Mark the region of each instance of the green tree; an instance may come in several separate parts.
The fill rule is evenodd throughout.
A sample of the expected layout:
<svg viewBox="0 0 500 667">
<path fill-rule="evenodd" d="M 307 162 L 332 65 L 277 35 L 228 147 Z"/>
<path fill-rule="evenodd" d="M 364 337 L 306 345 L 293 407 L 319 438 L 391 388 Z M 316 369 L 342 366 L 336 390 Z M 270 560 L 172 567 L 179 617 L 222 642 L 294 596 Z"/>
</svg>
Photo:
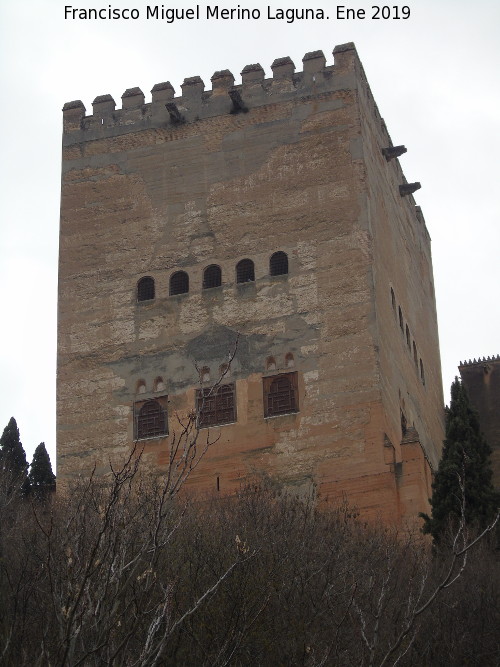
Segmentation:
<svg viewBox="0 0 500 667">
<path fill-rule="evenodd" d="M 493 521 L 498 511 L 499 497 L 492 484 L 491 450 L 480 430 L 479 420 L 475 411 L 471 408 L 466 390 L 459 378 L 452 383 L 450 405 L 446 409 L 446 434 L 442 455 L 432 488 L 433 492 L 431 500 L 432 516 L 421 514 L 424 521 L 423 532 L 431 534 L 435 543 L 439 543 L 449 525 L 456 527 L 463 516 L 467 525 L 474 525 L 482 529 Z"/>
<path fill-rule="evenodd" d="M 44 497 L 49 493 L 55 491 L 56 483 L 56 478 L 53 473 L 49 455 L 43 442 L 36 447 L 28 476 L 28 491 L 39 497 Z"/>
<path fill-rule="evenodd" d="M 15 419 L 12 416 L 7 426 L 6 426 L 0 439 L 0 465 L 2 472 L 10 474 L 13 478 L 24 477 L 28 466 L 24 449 L 20 440 L 19 430 Z"/>
</svg>

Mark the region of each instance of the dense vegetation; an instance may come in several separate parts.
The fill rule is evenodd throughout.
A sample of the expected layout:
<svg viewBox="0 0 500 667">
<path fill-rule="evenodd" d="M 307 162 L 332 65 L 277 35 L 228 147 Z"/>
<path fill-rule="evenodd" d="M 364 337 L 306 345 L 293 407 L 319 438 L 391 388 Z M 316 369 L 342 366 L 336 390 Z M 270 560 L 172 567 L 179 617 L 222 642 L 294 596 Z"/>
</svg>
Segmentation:
<svg viewBox="0 0 500 667">
<path fill-rule="evenodd" d="M 70 494 L 43 502 L 12 499 L 3 493 L 0 544 L 0 663 L 7 665 L 211 665 L 394 665 L 447 665 L 496 665 L 500 649 L 498 592 L 499 564 L 485 538 L 462 556 L 463 534 L 456 553 L 433 558 L 421 537 L 362 525 L 344 509 L 318 513 L 309 501 L 281 495 L 267 488 L 245 488 L 234 498 L 212 498 L 189 505 L 170 495 L 158 482 L 141 476 L 134 461 L 128 463 L 105 489 L 92 479 L 78 484 Z M 469 562 L 457 580 L 442 591 L 440 586 L 453 582 L 468 554 Z"/>
</svg>

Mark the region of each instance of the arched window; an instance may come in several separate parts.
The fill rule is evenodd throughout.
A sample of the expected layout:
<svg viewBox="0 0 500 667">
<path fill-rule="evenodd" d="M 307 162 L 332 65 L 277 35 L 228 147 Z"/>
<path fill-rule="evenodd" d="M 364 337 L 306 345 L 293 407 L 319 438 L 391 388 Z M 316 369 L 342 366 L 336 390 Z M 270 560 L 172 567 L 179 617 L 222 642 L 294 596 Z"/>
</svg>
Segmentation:
<svg viewBox="0 0 500 667">
<path fill-rule="evenodd" d="M 203 289 L 208 289 L 221 286 L 222 280 L 222 275 L 221 268 L 217 265 L 209 265 L 205 270 L 203 276 Z"/>
<path fill-rule="evenodd" d="M 167 434 L 167 424 L 166 413 L 158 400 L 148 400 L 143 403 L 138 411 L 136 418 L 136 439 L 155 437 Z"/>
<path fill-rule="evenodd" d="M 237 283 L 242 283 L 255 281 L 254 264 L 252 260 L 248 259 L 244 259 L 237 263 L 236 270 L 236 275 Z"/>
<path fill-rule="evenodd" d="M 286 368 L 290 368 L 294 367 L 294 357 L 292 353 L 287 353 L 285 357 L 285 366 Z"/>
<path fill-rule="evenodd" d="M 234 383 L 222 385 L 217 388 L 209 388 L 197 390 L 196 400 L 198 416 L 198 423 L 200 428 L 236 422 L 236 411 L 235 388 Z"/>
<path fill-rule="evenodd" d="M 267 358 L 266 363 L 266 369 L 267 371 L 271 371 L 276 369 L 276 362 L 274 357 L 272 356 L 271 356 Z"/>
<path fill-rule="evenodd" d="M 155 284 L 154 279 L 150 276 L 145 276 L 140 279 L 137 284 L 137 301 L 139 302 L 151 300 L 155 299 Z"/>
<path fill-rule="evenodd" d="M 141 394 L 145 393 L 146 391 L 146 385 L 145 381 L 141 379 L 141 380 L 138 381 L 136 385 L 136 393 Z"/>
<path fill-rule="evenodd" d="M 273 254 L 270 259 L 270 275 L 272 276 L 283 275 L 288 274 L 288 257 L 286 253 L 282 251 L 278 251 Z"/>
<path fill-rule="evenodd" d="M 210 382 L 210 368 L 205 366 L 201 369 L 200 374 L 200 380 L 202 383 L 206 382 Z"/>
<path fill-rule="evenodd" d="M 231 376 L 230 375 L 230 367 L 228 363 L 224 363 L 220 365 L 219 370 L 219 374 L 220 378 L 227 377 Z"/>
<path fill-rule="evenodd" d="M 297 372 L 285 374 L 263 378 L 264 400 L 264 409 L 265 417 L 269 417 L 298 412 Z"/>
<path fill-rule="evenodd" d="M 187 293 L 189 292 L 189 277 L 187 273 L 183 271 L 176 271 L 170 278 L 170 284 L 169 295 L 177 295 Z"/>
<path fill-rule="evenodd" d="M 399 319 L 399 324 L 402 332 L 403 331 L 404 331 L 403 315 L 402 312 L 401 307 L 398 307 Z"/>
<path fill-rule="evenodd" d="M 154 389 L 155 392 L 162 391 L 166 390 L 165 389 L 165 384 L 162 377 L 158 376 L 154 381 L 153 385 Z"/>
</svg>

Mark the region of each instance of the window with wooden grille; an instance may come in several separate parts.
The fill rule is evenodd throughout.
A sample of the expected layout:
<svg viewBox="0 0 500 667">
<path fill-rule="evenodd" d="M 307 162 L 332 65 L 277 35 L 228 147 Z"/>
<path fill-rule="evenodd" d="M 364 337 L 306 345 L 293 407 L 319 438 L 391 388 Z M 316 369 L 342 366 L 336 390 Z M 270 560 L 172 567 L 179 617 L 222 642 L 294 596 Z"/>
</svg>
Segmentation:
<svg viewBox="0 0 500 667">
<path fill-rule="evenodd" d="M 230 383 L 214 388 L 197 389 L 196 400 L 196 404 L 200 428 L 231 423 L 236 421 L 236 410 L 235 387 L 235 383 Z"/>
<path fill-rule="evenodd" d="M 155 284 L 154 279 L 150 276 L 145 276 L 138 281 L 137 286 L 137 301 L 140 302 L 155 299 Z"/>
<path fill-rule="evenodd" d="M 134 404 L 134 440 L 140 439 L 160 437 L 168 434 L 167 405 L 167 396 L 156 399 L 152 399 Z"/>
<path fill-rule="evenodd" d="M 189 277 L 187 273 L 183 271 L 177 271 L 171 276 L 170 280 L 170 284 L 169 295 L 178 295 L 190 292 L 189 291 Z"/>
<path fill-rule="evenodd" d="M 248 282 L 255 281 L 255 277 L 254 264 L 252 260 L 248 259 L 244 259 L 237 263 L 236 270 L 236 275 L 237 283 L 243 283 Z"/>
<path fill-rule="evenodd" d="M 288 373 L 279 375 L 263 378 L 264 406 L 264 417 L 270 417 L 298 412 L 299 407 L 298 400 L 297 373 Z"/>
<path fill-rule="evenodd" d="M 282 251 L 278 251 L 271 256 L 270 261 L 270 276 L 284 275 L 288 274 L 288 257 L 286 253 Z"/>
<path fill-rule="evenodd" d="M 209 265 L 205 270 L 203 276 L 203 289 L 208 289 L 217 287 L 221 286 L 222 282 L 222 275 L 221 268 L 217 265 Z"/>
</svg>

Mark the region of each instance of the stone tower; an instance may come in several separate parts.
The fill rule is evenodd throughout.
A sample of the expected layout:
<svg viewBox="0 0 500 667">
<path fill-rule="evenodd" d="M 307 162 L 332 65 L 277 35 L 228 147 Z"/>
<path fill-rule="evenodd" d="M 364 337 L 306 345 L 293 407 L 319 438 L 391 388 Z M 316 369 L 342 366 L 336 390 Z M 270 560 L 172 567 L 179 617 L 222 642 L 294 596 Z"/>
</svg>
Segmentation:
<svg viewBox="0 0 500 667">
<path fill-rule="evenodd" d="M 430 242 L 422 213 L 411 195 L 420 185 L 406 182 L 397 157 L 407 149 L 393 145 L 375 104 L 353 43 L 335 47 L 333 65 L 327 65 L 322 51 L 305 54 L 301 73 L 289 58 L 275 59 L 269 79 L 259 64 L 244 67 L 240 85 L 228 69 L 214 74 L 208 91 L 199 76 L 185 79 L 178 98 L 169 82 L 154 85 L 150 103 L 138 87 L 124 91 L 120 110 L 110 95 L 96 97 L 90 116 L 81 101 L 65 103 L 60 241 L 58 345 L 58 483 L 63 485 L 96 465 L 98 474 L 108 469 L 109 460 L 124 458 L 139 439 L 147 466 L 161 470 L 167 459 L 167 445 L 180 415 L 199 408 L 202 428 L 218 434 L 218 440 L 189 481 L 197 489 L 229 492 L 245 480 L 263 474 L 299 489 L 314 485 L 320 501 L 336 501 L 345 494 L 365 517 L 394 521 L 412 518 L 427 508 L 432 470 L 438 462 L 443 435 L 443 400 Z M 202 392 L 223 374 L 216 393 L 204 401 Z M 236 355 L 226 371 L 237 338 Z"/>
<path fill-rule="evenodd" d="M 492 451 L 491 459 L 493 474 L 493 483 L 496 489 L 500 491 L 500 355 L 491 357 L 460 362 L 459 369 L 462 380 L 467 390 L 471 405 L 479 413 L 480 426 Z"/>
</svg>

